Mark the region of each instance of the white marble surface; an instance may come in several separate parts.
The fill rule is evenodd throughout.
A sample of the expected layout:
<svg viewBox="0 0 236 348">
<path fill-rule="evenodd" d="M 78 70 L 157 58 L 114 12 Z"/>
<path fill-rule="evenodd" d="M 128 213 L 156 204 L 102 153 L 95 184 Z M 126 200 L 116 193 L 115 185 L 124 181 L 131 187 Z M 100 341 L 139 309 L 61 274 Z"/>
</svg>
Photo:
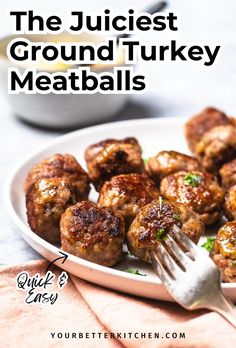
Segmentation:
<svg viewBox="0 0 236 348">
<path fill-rule="evenodd" d="M 139 64 L 138 71 L 145 73 L 149 82 L 149 89 L 145 94 L 131 97 L 127 105 L 115 118 L 116 120 L 142 117 L 189 116 L 208 105 L 214 105 L 232 115 L 236 115 L 236 99 L 235 94 L 236 72 L 236 23 L 235 18 L 236 2 L 232 0 L 225 1 L 219 0 L 177 0 L 170 2 L 173 9 L 177 10 L 181 18 L 181 28 L 176 35 L 176 40 L 182 43 L 196 44 L 201 43 L 216 43 L 222 45 L 222 50 L 217 63 L 211 67 L 205 67 L 200 63 L 183 63 L 159 64 L 155 63 Z M 15 164 L 31 150 L 38 148 L 49 140 L 64 132 L 44 130 L 27 125 L 17 119 L 12 113 L 4 96 L 0 93 L 0 182 L 1 186 L 0 205 L 0 244 L 1 248 L 0 257 L 0 264 L 18 263 L 40 257 L 21 238 L 17 230 L 6 213 L 3 200 L 4 180 Z M 16 0 L 2 0 L 1 4 L 0 19 L 0 37 L 10 32 L 10 26 L 5 13 L 7 8 L 32 8 L 53 13 L 54 9 L 65 10 L 65 3 L 54 0 L 42 2 L 30 0 L 20 2 Z M 153 3 L 153 1 L 125 0 L 113 1 L 109 0 L 97 1 L 74 1 L 67 0 L 67 7 L 93 9 L 98 12 L 103 6 L 107 6 L 119 9 L 135 7 L 140 9 L 146 5 Z M 147 38 L 153 40 L 170 40 L 169 34 L 152 34 Z M 142 35 L 146 40 L 147 36 Z"/>
</svg>

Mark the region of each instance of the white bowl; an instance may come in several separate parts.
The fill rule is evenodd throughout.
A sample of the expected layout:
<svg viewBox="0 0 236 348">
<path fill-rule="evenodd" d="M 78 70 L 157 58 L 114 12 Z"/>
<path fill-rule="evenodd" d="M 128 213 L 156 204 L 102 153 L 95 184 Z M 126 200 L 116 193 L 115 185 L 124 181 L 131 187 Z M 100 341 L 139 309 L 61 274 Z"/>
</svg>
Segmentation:
<svg viewBox="0 0 236 348">
<path fill-rule="evenodd" d="M 47 94 L 26 94 L 22 93 L 12 95 L 7 93 L 7 78 L 8 68 L 13 67 L 17 67 L 20 71 L 24 71 L 25 67 L 16 65 L 8 60 L 5 53 L 8 42 L 17 36 L 12 36 L 1 39 L 0 43 L 0 82 L 10 103 L 13 113 L 26 121 L 40 126 L 60 128 L 69 127 L 73 127 L 90 123 L 95 123 L 110 118 L 123 107 L 128 97 L 128 94 L 103 94 L 97 93 L 88 95 L 82 94 L 62 94 L 58 95 L 53 93 Z M 28 35 L 19 35 L 35 41 L 45 41 L 45 36 L 48 41 L 55 41 L 55 36 L 35 35 L 33 37 Z M 76 41 L 90 41 L 97 42 L 100 38 L 89 35 L 82 34 L 76 36 Z M 112 72 L 114 66 L 110 65 L 105 66 L 96 66 L 96 72 L 101 71 Z M 65 34 L 59 34 L 56 39 L 58 41 L 64 41 Z M 71 35 L 71 41 L 75 41 L 75 36 Z M 68 42 L 69 34 L 66 34 L 66 39 Z M 125 64 L 119 62 L 119 67 Z M 47 71 L 49 72 L 56 72 L 55 71 Z"/>
</svg>

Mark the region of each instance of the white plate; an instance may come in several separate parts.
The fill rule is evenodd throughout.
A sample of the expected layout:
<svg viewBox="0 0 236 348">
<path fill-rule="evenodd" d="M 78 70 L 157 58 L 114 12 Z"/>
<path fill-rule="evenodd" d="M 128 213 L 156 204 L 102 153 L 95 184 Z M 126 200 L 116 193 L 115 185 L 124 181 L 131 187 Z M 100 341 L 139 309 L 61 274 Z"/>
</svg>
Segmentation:
<svg viewBox="0 0 236 348">
<path fill-rule="evenodd" d="M 58 138 L 51 142 L 40 151 L 34 154 L 18 166 L 8 181 L 7 186 L 6 198 L 8 209 L 12 218 L 18 227 L 23 238 L 36 250 L 43 256 L 50 261 L 60 256 L 58 248 L 45 241 L 32 232 L 28 225 L 26 220 L 24 194 L 23 189 L 23 183 L 27 173 L 34 164 L 44 158 L 56 153 L 72 153 L 85 168 L 85 165 L 83 156 L 85 148 L 89 145 L 98 141 L 109 137 L 120 138 L 131 136 L 137 137 L 143 149 L 143 157 L 149 157 L 161 150 L 170 150 L 172 149 L 186 153 L 188 152 L 183 132 L 184 119 L 176 118 L 162 118 L 160 119 L 150 119 L 136 120 L 112 123 L 107 124 L 76 131 Z M 145 264 L 133 257 L 127 256 L 124 261 L 115 268 L 109 268 L 92 263 L 69 254 L 69 257 L 62 266 L 60 259 L 57 263 L 58 266 L 75 275 L 84 279 L 100 285 L 131 294 L 149 298 L 172 301 L 172 300 L 149 265 Z M 232 300 L 236 301 L 236 284 L 232 284 L 224 283 L 223 287 L 225 294 L 229 296 Z M 135 268 L 148 276 L 143 276 L 127 273 L 128 268 Z M 95 192 L 91 192 L 94 199 L 95 197 Z"/>
</svg>

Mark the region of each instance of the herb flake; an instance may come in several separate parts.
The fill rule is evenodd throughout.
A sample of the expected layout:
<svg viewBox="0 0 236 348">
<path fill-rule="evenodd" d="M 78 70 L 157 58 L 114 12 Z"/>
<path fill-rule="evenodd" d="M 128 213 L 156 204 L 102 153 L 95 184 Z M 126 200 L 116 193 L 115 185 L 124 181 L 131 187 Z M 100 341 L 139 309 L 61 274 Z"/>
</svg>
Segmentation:
<svg viewBox="0 0 236 348">
<path fill-rule="evenodd" d="M 216 237 L 207 237 L 207 238 L 206 242 L 201 245 L 201 247 L 205 248 L 208 252 L 210 252 L 216 239 Z"/>
<path fill-rule="evenodd" d="M 156 239 L 161 242 L 162 241 L 166 240 L 167 238 L 165 229 L 163 227 L 159 229 L 156 234 Z"/>
<path fill-rule="evenodd" d="M 146 274 L 140 273 L 138 269 L 128 269 L 127 272 L 133 274 L 142 276 L 146 276 Z"/>
<path fill-rule="evenodd" d="M 162 211 L 163 201 L 163 200 L 162 196 L 159 196 L 159 207 L 160 213 Z"/>
<path fill-rule="evenodd" d="M 176 214 L 173 214 L 173 218 L 178 221 L 180 220 L 180 215 Z"/>
<path fill-rule="evenodd" d="M 185 186 L 198 187 L 200 184 L 202 179 L 201 175 L 196 174 L 192 173 L 189 173 L 185 175 L 184 180 L 184 184 Z"/>
</svg>

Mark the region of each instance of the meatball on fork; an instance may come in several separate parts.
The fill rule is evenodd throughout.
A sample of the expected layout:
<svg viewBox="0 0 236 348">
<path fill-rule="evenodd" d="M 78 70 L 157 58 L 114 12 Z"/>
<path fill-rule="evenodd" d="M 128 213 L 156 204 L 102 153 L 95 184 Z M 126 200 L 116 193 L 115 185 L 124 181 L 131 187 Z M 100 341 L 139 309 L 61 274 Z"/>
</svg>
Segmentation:
<svg viewBox="0 0 236 348">
<path fill-rule="evenodd" d="M 159 200 L 154 200 L 149 204 L 141 208 L 139 212 L 131 225 L 127 235 L 127 241 L 130 252 L 144 261 L 149 262 L 150 260 L 149 251 L 157 249 L 159 243 L 164 242 L 168 233 L 172 233 L 172 227 L 176 225 L 192 240 L 197 243 L 200 237 L 205 232 L 204 225 L 199 216 L 184 204 L 170 202 L 160 198 Z"/>
</svg>

